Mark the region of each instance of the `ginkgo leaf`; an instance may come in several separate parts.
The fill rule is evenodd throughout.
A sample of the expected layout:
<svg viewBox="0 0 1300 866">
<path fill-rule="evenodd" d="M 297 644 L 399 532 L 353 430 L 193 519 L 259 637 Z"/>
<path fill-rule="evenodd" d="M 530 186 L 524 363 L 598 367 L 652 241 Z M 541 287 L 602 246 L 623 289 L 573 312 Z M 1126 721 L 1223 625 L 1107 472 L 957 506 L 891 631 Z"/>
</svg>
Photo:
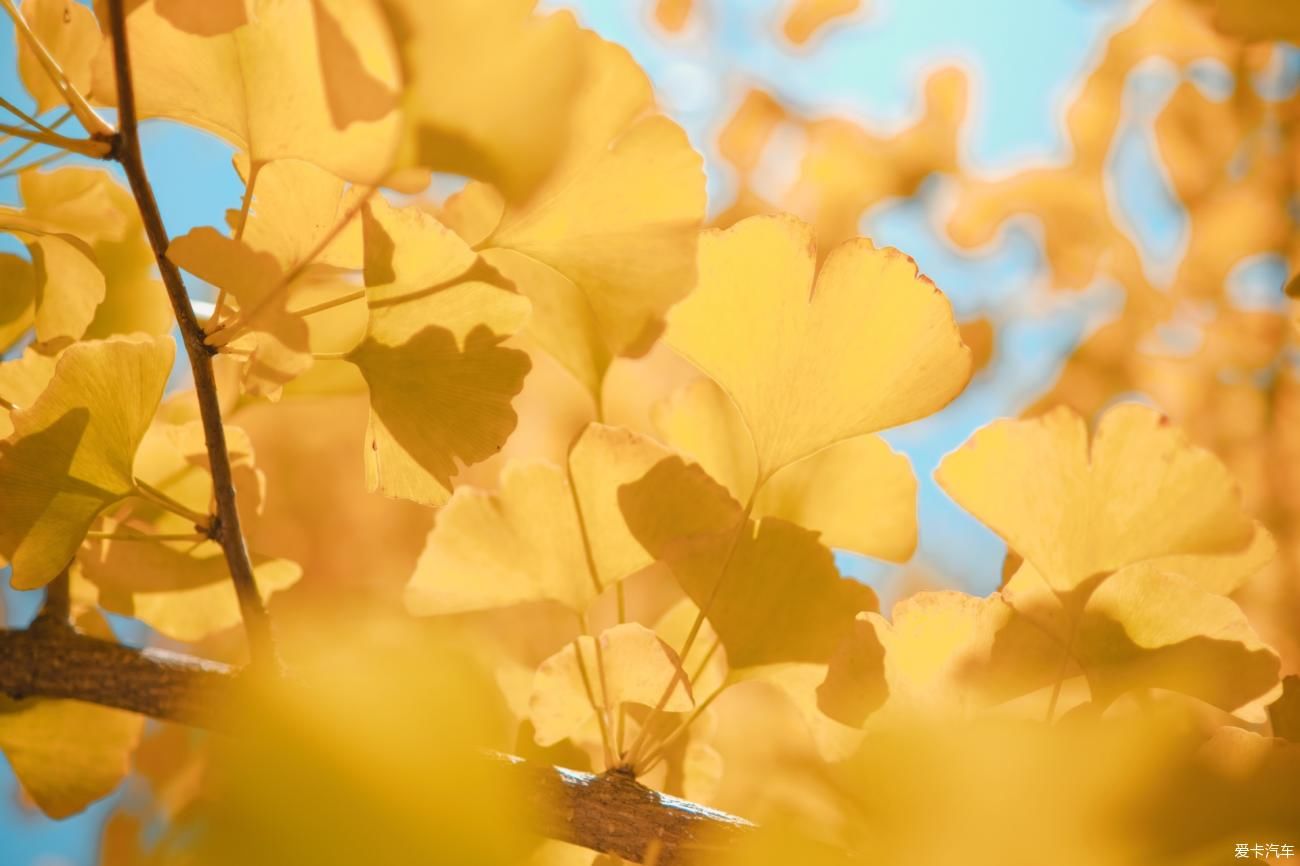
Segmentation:
<svg viewBox="0 0 1300 866">
<path fill-rule="evenodd" d="M 698 461 L 712 477 L 726 484 L 734 497 L 743 502 L 754 496 L 753 514 L 776 517 L 819 532 L 825 545 L 900 562 L 910 558 L 916 546 L 916 481 L 907 458 L 893 451 L 880 437 L 868 435 L 845 440 L 778 470 L 755 495 L 757 468 L 753 446 L 741 416 L 730 399 L 712 380 L 703 379 L 682 389 L 655 413 L 656 424 L 676 450 Z"/>
<path fill-rule="evenodd" d="M 829 716 L 857 727 L 883 706 L 902 716 L 959 714 L 988 702 L 967 679 L 968 667 L 989 657 L 996 628 L 1003 622 L 988 600 L 953 591 L 921 592 L 895 604 L 888 621 L 876 613 L 861 614 L 831 660 L 825 681 L 818 687 L 818 704 Z M 1047 669 L 1054 671 L 1060 667 L 1047 662 Z"/>
<path fill-rule="evenodd" d="M 554 173 L 526 204 L 506 208 L 492 234 L 478 246 L 486 261 L 503 272 L 535 305 L 527 331 L 598 397 L 604 373 L 615 356 L 641 354 L 657 336 L 663 314 L 694 285 L 698 230 L 706 207 L 701 159 L 677 125 L 655 111 L 650 82 L 624 49 L 584 32 L 579 47 L 588 71 L 576 98 L 572 133 Z M 458 198 L 483 198 L 491 196 L 478 185 L 466 189 Z M 475 210 L 490 212 L 490 202 L 477 204 Z"/>
<path fill-rule="evenodd" d="M 246 183 L 253 186 L 252 200 L 241 230 L 238 211 L 231 211 L 231 226 L 237 237 L 255 251 L 272 254 L 285 271 L 307 262 L 349 269 L 360 267 L 362 256 L 362 232 L 360 220 L 351 219 L 344 223 L 351 207 L 345 181 L 312 163 L 294 159 L 281 159 L 260 166 L 253 172 L 245 156 L 241 154 L 236 159 L 237 170 Z"/>
<path fill-rule="evenodd" d="M 416 207 L 395 208 L 380 199 L 367 202 L 362 212 L 365 250 L 364 270 L 369 321 L 364 340 L 344 357 L 357 366 L 369 386 L 372 411 L 366 451 L 367 478 L 370 489 L 429 505 L 442 505 L 451 494 L 450 479 L 460 468 L 494 455 L 513 431 L 517 420 L 510 401 L 520 390 L 531 363 L 524 352 L 500 345 L 523 324 L 530 306 L 496 271 L 481 262 L 465 243 L 430 214 Z"/>
<path fill-rule="evenodd" d="M 5 352 L 33 326 L 35 309 L 35 273 L 31 263 L 19 257 L 8 253 L 0 253 L 0 285 L 5 288 L 0 294 L 0 353 Z"/>
<path fill-rule="evenodd" d="M 166 117 L 207 129 L 246 151 L 254 165 L 286 157 L 310 161 L 346 179 L 358 182 L 375 182 L 388 174 L 399 139 L 401 121 L 394 110 L 378 120 L 354 122 L 341 129 L 333 120 L 334 115 L 366 116 L 373 106 L 340 106 L 339 99 L 361 98 L 372 91 L 362 86 L 352 91 L 335 78 L 328 87 L 321 67 L 334 64 L 328 53 L 349 44 L 365 62 L 335 64 L 330 76 L 343 75 L 346 68 L 395 92 L 398 85 L 397 63 L 378 12 L 370 3 L 351 3 L 345 14 L 356 17 L 341 44 L 334 33 L 323 43 L 317 28 L 317 4 L 310 0 L 287 0 L 259 5 L 256 17 L 228 32 L 203 37 L 179 28 L 161 14 L 158 1 L 142 3 L 127 19 L 137 103 L 142 117 Z M 104 44 L 94 62 L 94 95 L 111 105 L 116 102 L 111 45 Z M 340 15 L 339 4 L 328 4 L 329 14 Z"/>
<path fill-rule="evenodd" d="M 1001 536 L 1059 591 L 1069 591 L 1094 575 L 1158 557 L 1185 554 L 1224 554 L 1242 550 L 1250 541 L 1255 529 L 1242 507 L 1236 485 L 1223 465 L 1210 453 L 1192 445 L 1156 411 L 1137 404 L 1121 404 L 1104 414 L 1090 444 L 1084 420 L 1064 407 L 1032 420 L 1001 420 L 981 429 L 961 448 L 946 457 L 934 476 L 947 493 Z"/>
<path fill-rule="evenodd" d="M 161 282 L 155 277 L 156 265 L 133 195 L 106 170 L 79 168 L 61 168 L 54 171 L 26 172 L 19 178 L 19 188 L 27 215 L 53 230 L 76 237 L 87 245 L 104 284 L 103 298 L 93 310 L 93 318 L 76 336 L 101 339 L 120 334 L 143 332 L 158 335 L 169 333 L 174 317 Z M 79 323 L 66 328 L 70 333 L 80 327 Z M 98 283 L 89 273 L 86 279 Z M 78 304 L 88 303 L 84 297 Z"/>
<path fill-rule="evenodd" d="M 248 323 L 250 329 L 246 380 L 253 392 L 271 394 L 311 366 L 307 323 L 286 308 L 295 287 L 285 283 L 288 276 L 274 254 L 254 250 L 249 244 L 224 236 L 211 227 L 200 227 L 172 241 L 166 254 L 173 262 L 201 279 L 230 293 L 240 308 L 257 317 Z M 237 340 L 230 345 L 242 347 Z"/>
<path fill-rule="evenodd" d="M 1275 652 L 1261 642 L 1239 607 L 1232 601 L 1148 562 L 1119 570 L 1092 591 L 1079 614 L 1071 614 L 1040 575 L 1026 564 L 999 594 L 1013 614 L 1004 618 L 994 643 L 1002 647 L 984 676 L 996 676 L 999 662 L 1014 664 L 1037 651 L 1042 658 L 1056 661 L 1056 670 L 1039 666 L 1037 680 L 1021 676 L 1019 689 L 1008 690 L 1009 677 L 1001 675 L 1003 697 L 1035 690 L 1057 678 L 1083 672 L 1095 701 L 1103 707 L 1133 689 L 1160 688 L 1190 695 L 1255 723 L 1264 721 L 1264 707 L 1278 689 L 1279 661 Z M 1060 667 L 1068 659 L 1069 669 Z"/>
<path fill-rule="evenodd" d="M 859 611 L 876 609 L 876 598 L 870 587 L 839 576 L 831 551 L 818 542 L 817 535 L 773 516 L 751 521 L 741 506 L 700 468 L 673 457 L 659 462 L 642 480 L 621 487 L 619 500 L 630 531 L 651 554 L 667 563 L 688 596 L 699 606 L 717 633 L 733 669 L 786 662 L 826 662 Z"/>
<path fill-rule="evenodd" d="M 45 814 L 52 818 L 61 819 L 76 814 L 113 791 L 129 772 L 128 757 L 138 743 L 144 724 L 143 716 L 124 711 L 71 700 L 32 699 L 16 701 L 0 695 L 0 746 L 23 787 Z"/>
<path fill-rule="evenodd" d="M 652 558 L 630 534 L 619 511 L 618 488 L 639 479 L 669 453 L 655 442 L 626 430 L 593 424 L 574 442 L 565 469 L 539 462 L 510 464 L 503 475 L 499 493 L 461 486 L 441 510 L 405 595 L 407 610 L 420 615 L 495 608 L 528 601 L 550 599 L 581 613 L 603 589 L 651 564 Z"/>
<path fill-rule="evenodd" d="M 174 358 L 175 344 L 170 338 L 148 339 L 117 339 L 74 344 L 61 355 L 48 388 L 29 406 L 10 414 L 14 432 L 0 446 L 0 553 L 10 561 L 14 588 L 36 589 L 54 578 L 71 559 L 92 521 L 103 509 L 134 491 L 131 461 L 157 407 Z"/>
<path fill-rule="evenodd" d="M 574 21 L 568 14 L 540 16 L 532 12 L 536 0 L 509 0 L 488 4 L 467 0 L 430 3 L 419 0 L 380 0 L 401 56 L 405 80 L 401 108 L 406 127 L 400 164 L 465 175 L 495 184 L 512 199 L 526 198 L 550 172 L 568 137 L 570 107 L 581 78 L 584 58 Z"/>
<path fill-rule="evenodd" d="M 9 361 L 0 362 L 0 438 L 7 438 L 13 431 L 11 416 L 13 412 L 34 402 L 49 382 L 54 373 L 57 356 L 44 354 L 29 345 L 19 357 Z"/>
<path fill-rule="evenodd" d="M 69 0 L 23 0 L 21 13 L 36 36 L 67 77 L 68 82 L 82 94 L 88 93 L 91 85 L 91 64 L 101 41 L 99 27 L 94 14 L 85 5 Z M 17 63 L 19 79 L 36 104 L 37 112 L 41 113 L 65 104 L 64 99 L 26 40 L 19 38 L 17 42 Z"/>
<path fill-rule="evenodd" d="M 78 339 L 84 334 L 105 294 L 105 280 L 95 261 L 93 250 L 86 242 L 30 214 L 0 207 L 0 232 L 10 232 L 26 242 L 31 257 L 34 277 L 35 328 L 37 341 L 47 343 Z"/>
<path fill-rule="evenodd" d="M 761 479 L 836 442 L 902 424 L 939 410 L 957 395 L 969 379 L 970 355 L 960 339 L 948 300 L 917 271 L 911 259 L 891 249 L 877 249 L 864 239 L 852 240 L 831 251 L 814 282 L 815 251 L 809 227 L 789 217 L 753 217 L 725 231 L 709 231 L 701 239 L 698 289 L 670 312 L 667 341 L 713 379 L 733 398 L 752 435 Z"/>
<path fill-rule="evenodd" d="M 90 540 L 77 557 L 84 577 L 97 587 L 99 604 L 106 610 L 138 619 L 159 632 L 177 640 L 195 642 L 242 623 L 240 606 L 223 552 L 217 542 L 150 542 L 143 533 L 140 540 Z M 302 569 L 294 562 L 252 554 L 255 582 L 264 600 L 293 585 L 302 577 Z M 105 528 L 117 528 L 106 521 Z"/>
<path fill-rule="evenodd" d="M 850 15 L 858 10 L 863 0 L 797 0 L 792 5 L 782 26 L 782 32 L 789 41 L 797 45 L 804 45 L 823 28 L 836 19 Z"/>
<path fill-rule="evenodd" d="M 1202 4 L 1211 7 L 1213 25 L 1227 35 L 1250 41 L 1300 41 L 1300 3 L 1295 0 L 1199 0 Z"/>
<path fill-rule="evenodd" d="M 671 684 L 673 688 L 662 708 L 669 712 L 687 712 L 695 705 L 691 690 L 676 653 L 651 630 L 637 623 L 626 623 L 609 628 L 597 637 L 583 635 L 543 662 L 537 671 L 529 704 L 529 717 L 534 726 L 536 743 L 543 746 L 553 745 L 586 725 L 598 712 L 631 703 L 654 707 Z"/>
</svg>

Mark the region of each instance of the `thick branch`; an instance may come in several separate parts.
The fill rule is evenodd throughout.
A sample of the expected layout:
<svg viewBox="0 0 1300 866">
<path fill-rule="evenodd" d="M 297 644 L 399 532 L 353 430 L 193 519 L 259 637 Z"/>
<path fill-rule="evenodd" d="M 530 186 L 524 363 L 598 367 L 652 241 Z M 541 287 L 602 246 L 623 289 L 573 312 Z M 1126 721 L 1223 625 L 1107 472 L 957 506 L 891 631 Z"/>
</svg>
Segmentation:
<svg viewBox="0 0 1300 866">
<path fill-rule="evenodd" d="M 253 661 L 274 664 L 275 656 L 269 619 L 258 590 L 238 514 L 234 484 L 212 364 L 212 351 L 204 342 L 205 335 L 193 309 L 179 269 L 166 257 L 169 239 L 143 163 L 138 134 L 138 120 L 129 55 L 124 0 L 108 0 L 119 117 L 119 127 L 113 155 L 125 170 L 164 284 L 179 326 L 191 367 L 210 464 L 217 512 L 212 534 L 223 549 L 240 604 Z"/>
<path fill-rule="evenodd" d="M 68 628 L 34 628 L 23 631 L 0 631 L 0 692 L 15 698 L 39 696 L 76 699 L 203 727 L 212 727 L 220 707 L 234 686 L 239 671 L 223 664 L 156 650 L 137 650 L 76 633 Z M 539 821 L 538 831 L 550 837 L 637 862 L 650 861 L 662 866 L 687 862 L 690 855 L 731 843 L 753 830 L 753 825 L 737 817 L 654 792 L 625 775 L 610 773 L 600 776 L 535 764 L 503 755 L 500 768 L 525 791 Z"/>
</svg>

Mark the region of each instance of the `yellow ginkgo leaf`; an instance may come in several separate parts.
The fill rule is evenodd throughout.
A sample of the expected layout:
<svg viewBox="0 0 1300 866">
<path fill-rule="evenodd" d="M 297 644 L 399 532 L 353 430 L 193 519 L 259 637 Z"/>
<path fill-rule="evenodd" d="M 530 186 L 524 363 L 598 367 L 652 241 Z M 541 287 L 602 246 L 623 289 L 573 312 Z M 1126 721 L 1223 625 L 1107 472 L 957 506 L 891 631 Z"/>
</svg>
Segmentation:
<svg viewBox="0 0 1300 866">
<path fill-rule="evenodd" d="M 400 282 L 368 290 L 370 320 L 365 339 L 345 357 L 358 367 L 369 388 L 372 413 L 365 452 L 369 488 L 387 495 L 438 506 L 450 498 L 451 478 L 461 467 L 483 460 L 498 451 L 515 427 L 516 417 L 510 402 L 521 389 L 530 364 L 526 353 L 501 344 L 521 326 L 528 311 L 528 300 L 502 286 L 501 278 L 489 268 L 476 266 L 447 284 L 413 290 Z"/>
<path fill-rule="evenodd" d="M 131 461 L 157 407 L 174 358 L 175 344 L 170 338 L 148 339 L 117 339 L 74 344 L 61 355 L 48 388 L 29 406 L 10 414 L 14 432 L 0 446 L 0 553 L 11 562 L 14 588 L 34 589 L 52 580 L 70 561 L 90 524 L 103 509 L 134 491 Z"/>
<path fill-rule="evenodd" d="M 1230 474 L 1214 455 L 1191 444 L 1155 410 L 1136 404 L 1121 404 L 1104 414 L 1090 444 L 1085 421 L 1069 409 L 1060 408 L 1034 420 L 1000 420 L 978 431 L 964 446 L 946 457 L 936 472 L 937 481 L 957 502 L 996 531 L 1058 591 L 1070 591 L 1092 576 L 1158 557 L 1188 554 L 1224 554 L 1243 550 L 1255 533 Z"/>
<path fill-rule="evenodd" d="M 478 246 L 485 259 L 504 273 L 535 305 L 527 331 L 582 382 L 593 395 L 599 395 L 601 381 L 613 357 L 640 354 L 651 346 L 667 309 L 687 294 L 694 283 L 697 239 L 706 204 L 701 160 L 678 125 L 656 112 L 650 82 L 623 48 L 583 32 L 579 49 L 586 61 L 587 74 L 577 97 L 572 133 L 555 172 L 526 204 L 506 208 L 492 235 Z M 472 186 L 461 195 L 482 198 L 487 194 Z"/>
<path fill-rule="evenodd" d="M 152 542 L 142 533 L 139 540 L 90 540 L 77 555 L 83 576 L 97 587 L 99 605 L 106 610 L 143 621 L 157 631 L 177 640 L 194 642 L 242 623 L 240 606 L 222 549 L 214 541 L 178 542 Z M 263 600 L 295 584 L 303 574 L 297 563 L 252 554 L 254 577 Z M 118 528 L 116 524 L 105 522 L 105 528 Z M 150 584 L 150 578 L 163 580 Z"/>
<path fill-rule="evenodd" d="M 105 298 L 105 280 L 95 261 L 93 249 L 84 241 L 28 213 L 0 207 L 0 232 L 10 232 L 25 242 L 31 256 L 34 279 L 36 341 L 44 343 L 59 342 L 81 338 L 95 315 L 96 308 Z"/>
<path fill-rule="evenodd" d="M 592 424 L 572 446 L 565 469 L 545 463 L 512 463 L 503 474 L 500 491 L 495 493 L 461 486 L 441 511 L 406 592 L 406 608 L 416 614 L 434 614 L 495 608 L 528 601 L 553 600 L 581 613 L 607 587 L 652 563 L 652 559 L 628 531 L 618 507 L 619 487 L 638 480 L 669 453 L 655 442 L 626 430 Z"/>
<path fill-rule="evenodd" d="M 1002 698 L 1028 693 L 1063 677 L 1084 674 L 1094 702 L 1103 708 L 1125 693 L 1137 689 L 1159 688 L 1190 695 L 1255 723 L 1264 721 L 1265 705 L 1277 695 L 1280 660 L 1258 637 L 1239 607 L 1233 601 L 1198 587 L 1193 580 L 1165 571 L 1149 562 L 1118 570 L 1091 593 L 1079 614 L 1072 613 L 1031 565 L 1024 565 L 998 595 L 1012 613 L 1000 623 L 993 645 L 1003 650 L 994 654 L 988 670 L 973 673 L 989 682 L 997 677 Z M 1035 677 L 1025 677 L 1027 657 L 1033 653 L 1049 663 L 1038 667 Z M 1019 688 L 1008 688 L 1013 680 L 997 668 L 1011 663 L 1020 667 Z"/>
<path fill-rule="evenodd" d="M 651 630 L 637 623 L 626 623 L 607 629 L 597 637 L 581 636 L 541 664 L 535 676 L 528 714 L 534 726 L 536 743 L 543 746 L 553 745 L 584 727 L 600 711 L 609 711 L 628 703 L 655 707 L 669 685 L 674 687 L 662 709 L 671 712 L 687 712 L 695 705 L 691 690 L 676 653 Z"/>
<path fill-rule="evenodd" d="M 796 45 L 804 45 L 822 29 L 836 19 L 853 14 L 862 4 L 862 0 L 795 0 L 782 26 L 782 32 L 787 39 Z"/>
<path fill-rule="evenodd" d="M 754 494 L 753 513 L 757 516 L 774 516 L 819 532 L 825 545 L 899 562 L 909 559 L 916 546 L 916 481 L 907 458 L 895 452 L 878 436 L 860 436 L 844 440 L 781 469 L 754 495 L 757 469 L 753 446 L 741 416 L 725 393 L 713 382 L 705 378 L 684 388 L 656 412 L 656 424 L 676 450 L 698 461 L 712 477 L 723 482 L 737 499 L 745 502 Z"/>
<path fill-rule="evenodd" d="M 362 254 L 362 232 L 360 220 L 354 218 L 344 222 L 352 206 L 343 180 L 312 163 L 296 159 L 282 159 L 259 166 L 254 174 L 244 154 L 236 156 L 236 169 L 253 190 L 249 209 L 241 231 L 239 211 L 230 211 L 231 226 L 237 237 L 254 250 L 271 254 L 286 271 L 310 260 L 317 264 L 352 269 L 360 267 Z"/>
<path fill-rule="evenodd" d="M 1203 4 L 1211 8 L 1213 25 L 1227 35 L 1248 41 L 1300 41 L 1300 2 L 1296 0 L 1199 0 Z"/>
<path fill-rule="evenodd" d="M 77 336 L 102 339 L 119 334 L 142 332 L 159 335 L 168 333 L 173 324 L 173 312 L 162 285 L 156 277 L 156 263 L 132 194 L 106 170 L 75 167 L 46 172 L 26 172 L 19 178 L 19 188 L 27 215 L 52 229 L 78 238 L 88 246 L 104 283 L 103 298 L 93 310 L 93 317 Z M 66 327 L 71 332 L 80 325 Z"/>
<path fill-rule="evenodd" d="M 830 551 L 818 541 L 817 534 L 772 516 L 753 521 L 730 495 L 699 468 L 674 457 L 659 462 L 642 480 L 622 486 L 618 497 L 629 529 L 653 556 L 668 563 L 685 592 L 699 606 L 716 631 L 733 669 L 788 662 L 827 662 L 859 611 L 876 609 L 876 596 L 868 586 L 840 577 Z"/>
<path fill-rule="evenodd" d="M 16 701 L 0 695 L 0 746 L 22 786 L 46 815 L 57 820 L 74 815 L 113 791 L 129 771 L 128 757 L 138 743 L 144 724 L 143 717 L 133 713 L 77 701 L 33 699 Z"/>
<path fill-rule="evenodd" d="M 401 164 L 464 175 L 493 183 L 514 200 L 528 196 L 550 172 L 565 143 L 569 128 L 572 99 L 581 79 L 583 57 L 575 24 L 569 14 L 535 15 L 535 0 L 508 0 L 486 4 L 472 0 L 431 3 L 420 0 L 381 0 L 402 59 L 405 81 L 401 108 L 406 126 Z"/>
<path fill-rule="evenodd" d="M 19 257 L 8 253 L 0 253 L 0 285 L 4 286 L 4 291 L 0 293 L 0 353 L 5 352 L 33 326 L 35 310 L 35 273 L 31 263 Z"/>
<path fill-rule="evenodd" d="M 201 279 L 230 293 L 240 309 L 247 312 L 249 334 L 241 341 L 231 341 L 230 346 L 249 352 L 245 379 L 254 393 L 272 394 L 311 366 L 306 321 L 286 308 L 297 285 L 311 279 L 312 274 L 304 274 L 292 284 L 284 283 L 288 276 L 274 254 L 254 250 L 248 243 L 224 236 L 211 227 L 200 227 L 172 241 L 167 252 L 168 259 Z"/>
<path fill-rule="evenodd" d="M 36 36 L 63 72 L 71 86 L 83 94 L 88 93 L 91 85 L 91 65 L 101 40 L 99 27 L 94 14 L 84 5 L 71 0 L 23 0 L 21 13 Z M 19 78 L 36 104 L 37 112 L 41 113 L 65 104 L 64 99 L 26 40 L 19 38 L 17 42 L 17 61 Z"/>
<path fill-rule="evenodd" d="M 0 362 L 0 438 L 8 437 L 13 431 L 11 416 L 13 412 L 34 402 L 49 382 L 54 373 L 57 356 L 44 354 L 28 346 L 19 357 L 9 361 Z"/>
<path fill-rule="evenodd" d="M 1261 572 L 1277 555 L 1277 543 L 1261 523 L 1256 521 L 1252 538 L 1248 546 L 1241 550 L 1225 554 L 1203 555 L 1188 554 L 1160 557 L 1150 560 L 1149 565 L 1161 571 L 1182 576 L 1204 590 L 1221 595 L 1231 595 L 1253 577 Z"/>
<path fill-rule="evenodd" d="M 157 0 L 141 4 L 127 18 L 137 101 L 142 117 L 166 117 L 199 126 L 246 150 L 253 165 L 291 157 L 312 162 L 346 179 L 358 182 L 375 182 L 388 174 L 398 142 L 401 122 L 395 110 L 376 120 L 354 122 L 341 129 L 332 119 L 340 110 L 340 93 L 358 98 L 371 91 L 363 86 L 352 92 L 334 80 L 329 88 L 321 67 L 332 65 L 331 75 L 343 74 L 344 65 L 334 65 L 327 53 L 337 40 L 322 40 L 317 28 L 317 4 L 310 0 L 289 0 L 259 5 L 257 15 L 246 24 L 219 35 L 204 36 L 184 31 L 161 14 Z M 358 20 L 351 21 L 347 41 L 366 62 L 346 65 L 389 90 L 398 89 L 397 59 L 387 42 L 386 28 L 372 4 L 358 2 L 345 12 Z M 112 105 L 116 100 L 111 45 L 104 44 L 94 62 L 93 89 L 96 96 Z M 341 112 L 348 116 L 366 116 L 373 106 L 365 105 Z M 338 4 L 327 4 L 330 12 L 338 15 Z"/>
<path fill-rule="evenodd" d="M 902 424 L 939 410 L 960 392 L 969 378 L 970 353 L 961 342 L 949 302 L 906 256 L 891 249 L 877 249 L 863 238 L 847 242 L 831 252 L 813 282 L 816 255 L 809 227 L 789 217 L 752 217 L 725 231 L 707 232 L 700 242 L 699 288 L 669 314 L 668 343 L 716 381 L 733 398 L 753 438 L 761 481 L 785 466 L 841 440 Z"/>
</svg>

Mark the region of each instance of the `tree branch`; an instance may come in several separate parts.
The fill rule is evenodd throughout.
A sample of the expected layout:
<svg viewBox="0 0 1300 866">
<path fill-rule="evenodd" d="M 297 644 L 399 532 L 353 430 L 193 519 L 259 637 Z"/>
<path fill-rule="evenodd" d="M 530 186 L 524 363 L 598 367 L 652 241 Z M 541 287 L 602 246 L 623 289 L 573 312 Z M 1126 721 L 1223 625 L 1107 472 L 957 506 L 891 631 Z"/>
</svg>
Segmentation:
<svg viewBox="0 0 1300 866">
<path fill-rule="evenodd" d="M 129 55 L 129 48 L 123 0 L 108 0 L 119 117 L 112 155 L 124 168 L 180 330 L 191 367 L 209 459 L 217 512 L 211 534 L 222 548 L 236 590 L 253 661 L 259 664 L 277 664 L 270 622 L 258 590 L 240 522 L 231 467 L 212 365 L 212 351 L 204 342 L 205 335 L 196 316 L 179 269 L 166 257 L 169 239 L 143 163 L 138 134 L 138 120 Z"/>
<path fill-rule="evenodd" d="M 0 630 L 0 691 L 13 698 L 40 697 L 75 699 L 144 714 L 155 718 L 210 728 L 217 722 L 216 712 L 236 685 L 239 670 L 223 664 L 159 650 L 137 650 L 65 629 Z M 652 791 L 625 774 L 611 772 L 599 776 L 532 763 L 512 756 L 499 756 L 501 769 L 526 792 L 543 835 L 636 862 L 653 862 L 660 866 L 686 863 L 693 855 L 728 846 L 754 830 L 753 825 L 741 818 Z"/>
</svg>

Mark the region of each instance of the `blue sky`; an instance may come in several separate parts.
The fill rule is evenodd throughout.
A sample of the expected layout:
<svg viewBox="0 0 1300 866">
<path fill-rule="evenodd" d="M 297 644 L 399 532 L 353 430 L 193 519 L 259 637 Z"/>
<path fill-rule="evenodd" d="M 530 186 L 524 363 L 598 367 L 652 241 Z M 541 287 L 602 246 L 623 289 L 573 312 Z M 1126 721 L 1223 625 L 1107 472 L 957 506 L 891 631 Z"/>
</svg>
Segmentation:
<svg viewBox="0 0 1300 866">
<path fill-rule="evenodd" d="M 1069 161 L 1062 123 L 1063 107 L 1111 32 L 1129 20 L 1140 5 L 1122 0 L 872 0 L 870 10 L 797 51 L 774 37 L 785 0 L 696 0 L 709 8 L 710 24 L 667 39 L 654 27 L 646 0 L 544 0 L 543 6 L 574 8 L 584 24 L 629 48 L 659 87 L 662 102 L 707 157 L 712 207 L 726 205 L 732 180 L 712 150 L 712 141 L 745 85 L 758 83 L 806 113 L 846 115 L 877 131 L 901 128 L 920 111 L 920 83 L 928 70 L 957 61 L 970 74 L 972 103 L 960 150 L 966 170 L 992 177 L 1031 165 Z M 1042 259 L 1033 224 L 1013 224 L 977 256 L 957 252 L 933 228 L 942 222 L 943 183 L 930 183 L 917 199 L 889 204 L 867 214 L 862 233 L 908 252 L 951 298 L 961 315 L 990 314 L 1001 325 L 995 363 L 940 417 L 890 433 L 890 440 L 910 455 L 921 483 L 921 562 L 977 593 L 995 588 L 1004 546 L 948 500 L 929 478 L 939 458 L 990 419 L 1015 412 L 1049 384 L 1062 358 L 1092 324 L 1114 307 L 1118 294 L 1104 285 L 1053 303 L 1041 303 Z M 1175 83 L 1157 64 L 1135 76 L 1125 94 L 1126 120 L 1111 159 L 1116 191 L 1111 204 L 1132 229 L 1155 276 L 1180 256 L 1186 219 L 1170 195 L 1151 142 L 1150 122 Z M 169 230 L 175 236 L 199 225 L 221 225 L 223 210 L 238 205 L 241 190 L 227 145 L 205 134 L 153 122 L 144 131 L 145 157 Z M 0 866 L 91 862 L 105 803 L 61 825 L 13 809 L 14 781 L 0 761 Z M 1251 302 L 1276 303 L 1277 263 L 1264 261 L 1239 273 L 1240 295 Z M 841 558 L 843 568 L 881 586 L 893 572 L 871 562 Z M 0 20 L 0 69 L 13 70 L 13 26 Z M 0 74 L 0 95 L 20 105 L 28 104 L 15 75 Z M 7 593 L 11 623 L 29 618 L 34 602 Z M 0 179 L 0 203 L 16 202 L 15 181 Z M 18 248 L 0 238 L 0 248 Z"/>
</svg>

